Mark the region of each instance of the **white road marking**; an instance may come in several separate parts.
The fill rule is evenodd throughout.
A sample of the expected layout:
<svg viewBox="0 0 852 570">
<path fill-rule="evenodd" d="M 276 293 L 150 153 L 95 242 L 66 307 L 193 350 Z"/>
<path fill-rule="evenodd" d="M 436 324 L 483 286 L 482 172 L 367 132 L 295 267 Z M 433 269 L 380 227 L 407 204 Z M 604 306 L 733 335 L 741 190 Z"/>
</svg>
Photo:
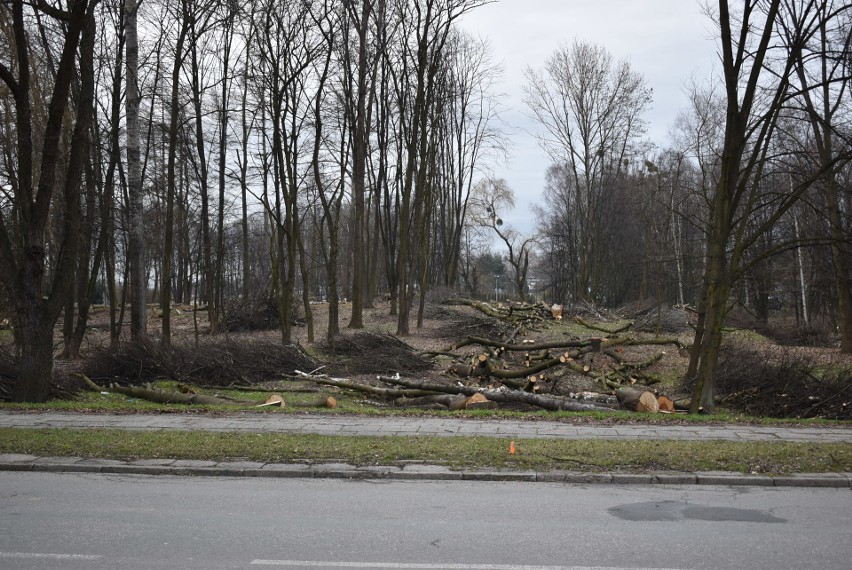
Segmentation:
<svg viewBox="0 0 852 570">
<path fill-rule="evenodd" d="M 360 562 L 322 561 L 272 560 L 255 559 L 250 563 L 253 565 L 295 567 L 364 568 L 388 569 L 401 570 L 626 570 L 621 568 L 603 567 L 568 566 L 503 565 L 499 564 L 459 564 L 449 563 L 445 564 L 427 563 Z M 631 570 L 659 570 L 648 568 L 634 568 Z"/>
<path fill-rule="evenodd" d="M 10 552 L 0 552 L 0 558 L 31 559 L 73 560 L 96 560 L 103 557 L 100 555 L 88 555 L 72 554 L 50 553 L 32 553 Z"/>
</svg>

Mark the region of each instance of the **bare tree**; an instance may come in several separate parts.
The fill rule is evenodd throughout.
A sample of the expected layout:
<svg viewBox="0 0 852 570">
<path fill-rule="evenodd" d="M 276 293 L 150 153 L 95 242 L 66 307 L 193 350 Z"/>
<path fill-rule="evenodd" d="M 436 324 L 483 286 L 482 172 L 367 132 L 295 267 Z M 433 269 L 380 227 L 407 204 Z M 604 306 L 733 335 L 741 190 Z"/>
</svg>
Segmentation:
<svg viewBox="0 0 852 570">
<path fill-rule="evenodd" d="M 373 75 L 368 66 L 368 39 L 373 0 L 351 0 L 346 4 L 350 15 L 349 20 L 353 22 L 358 41 L 357 62 L 354 70 L 350 67 L 355 85 L 354 92 L 354 109 L 348 113 L 354 123 L 350 130 L 353 139 L 352 152 L 352 196 L 354 204 L 353 246 L 352 314 L 349 328 L 363 328 L 363 312 L 367 281 L 366 277 L 365 222 L 365 186 L 369 130 L 367 96 L 369 75 Z"/>
<path fill-rule="evenodd" d="M 167 174 L 166 183 L 166 209 L 162 263 L 162 285 L 161 296 L 162 330 L 161 341 L 164 346 L 169 346 L 171 341 L 172 266 L 173 250 L 175 197 L 177 184 L 176 167 L 180 118 L 182 114 L 182 106 L 179 98 L 180 92 L 181 76 L 185 55 L 184 47 L 190 32 L 192 16 L 188 0 L 182 0 L 179 5 L 176 20 L 178 24 L 178 35 L 174 47 L 169 110 Z"/>
<path fill-rule="evenodd" d="M 423 224 L 428 189 L 427 185 L 428 159 L 430 153 L 428 128 L 431 107 L 437 100 L 436 78 L 447 41 L 455 21 L 465 13 L 487 3 L 487 0 L 419 0 L 411 5 L 400 3 L 398 17 L 408 44 L 404 47 L 405 63 L 397 75 L 402 81 L 396 83 L 396 96 L 405 115 L 401 122 L 406 126 L 402 137 L 405 147 L 405 164 L 402 172 L 399 214 L 399 245 L 396 265 L 399 273 L 398 291 L 399 309 L 397 334 L 409 335 L 409 319 L 413 296 L 414 270 L 420 249 L 415 246 L 425 238 L 422 234 L 428 230 Z"/>
<path fill-rule="evenodd" d="M 604 48 L 576 40 L 572 45 L 559 48 L 545 63 L 543 73 L 527 68 L 526 102 L 545 131 L 540 136 L 541 145 L 556 163 L 563 166 L 574 195 L 570 203 L 577 260 L 577 275 L 572 293 L 578 300 L 596 297 L 596 281 L 594 276 L 601 256 L 599 245 L 607 230 L 607 198 L 614 186 L 624 174 L 635 143 L 644 130 L 642 115 L 651 101 L 651 92 L 640 75 L 633 71 L 626 61 L 616 63 Z"/>
<path fill-rule="evenodd" d="M 852 353 L 852 253 L 848 241 L 848 222 L 844 223 L 842 205 L 844 190 L 837 180 L 839 172 L 849 160 L 851 141 L 849 132 L 850 102 L 850 72 L 852 65 L 849 57 L 852 39 L 849 29 L 848 7 L 841 6 L 838 2 L 823 0 L 816 7 L 819 23 L 813 37 L 797 55 L 795 77 L 802 94 L 802 107 L 811 129 L 811 138 L 806 142 L 815 148 L 817 166 L 823 173 L 818 182 L 825 204 L 832 263 L 834 268 L 841 350 Z M 796 41 L 796 29 L 786 29 L 788 44 Z"/>
<path fill-rule="evenodd" d="M 820 15 L 815 1 L 802 5 L 781 0 L 748 0 L 732 12 L 727 1 L 719 0 L 717 16 L 720 35 L 725 94 L 725 129 L 719 164 L 719 178 L 709 198 L 709 217 L 707 224 L 706 260 L 702 289 L 698 307 L 699 318 L 693 345 L 689 374 L 694 373 L 696 383 L 690 411 L 714 410 L 715 378 L 724 319 L 730 309 L 729 299 L 734 284 L 763 257 L 746 258 L 746 251 L 785 214 L 824 172 L 819 168 L 803 176 L 790 191 L 782 194 L 767 191 L 763 184 L 770 158 L 782 149 L 775 141 L 782 111 L 799 95 L 791 86 L 796 64 L 804 47 L 819 27 Z M 759 223 L 751 223 L 758 212 L 762 214 Z"/>
<path fill-rule="evenodd" d="M 147 338 L 147 278 L 145 266 L 144 212 L 142 179 L 140 163 L 139 132 L 139 112 L 140 98 L 138 72 L 139 68 L 138 57 L 138 13 L 142 0 L 125 0 L 126 44 L 126 63 L 127 183 L 130 200 L 128 207 L 129 237 L 128 262 L 130 269 L 131 335 L 133 340 L 142 340 Z"/>
<path fill-rule="evenodd" d="M 476 186 L 475 195 L 472 199 L 472 222 L 483 228 L 488 228 L 502 241 L 506 248 L 506 260 L 512 268 L 513 273 L 512 279 L 517 297 L 522 301 L 526 301 L 528 293 L 528 285 L 527 281 L 532 250 L 535 243 L 535 237 L 524 237 L 512 227 L 506 227 L 500 213 L 510 209 L 514 207 L 514 195 L 505 180 L 484 179 Z"/>
<path fill-rule="evenodd" d="M 15 340 L 19 357 L 17 375 L 12 395 L 14 401 L 45 401 L 48 397 L 53 368 L 53 330 L 74 277 L 79 241 L 81 183 L 84 165 L 88 160 L 91 115 L 94 105 L 94 75 L 93 62 L 96 0 L 78 0 L 68 4 L 67 10 L 42 5 L 36 8 L 21 2 L 0 6 L 0 12 L 12 24 L 9 28 L 15 48 L 9 55 L 13 60 L 0 63 L 0 79 L 11 94 L 14 102 L 16 140 L 14 163 L 7 164 L 14 203 L 11 212 L 0 214 L 0 279 L 15 308 Z M 30 33 L 52 34 L 57 40 L 57 52 L 41 58 L 30 41 Z M 46 246 L 48 227 L 55 222 L 61 233 L 58 253 L 53 269 L 47 265 Z M 31 74 L 37 64 L 52 66 L 50 70 L 34 83 Z M 68 160 L 60 160 L 62 139 L 68 137 L 71 142 Z M 80 91 L 74 96 L 76 113 L 71 109 L 72 85 L 79 77 Z M 33 98 L 46 102 L 46 116 L 33 107 Z M 44 16 L 56 26 L 49 32 L 43 28 L 33 30 L 29 26 L 45 26 Z M 36 92 L 48 76 L 53 80 L 43 93 Z"/>
<path fill-rule="evenodd" d="M 488 42 L 475 39 L 462 33 L 454 33 L 448 46 L 448 54 L 443 61 L 444 69 L 440 86 L 443 112 L 432 126 L 437 135 L 435 219 L 435 266 L 441 268 L 439 275 L 441 286 L 456 287 L 458 280 L 462 237 L 475 175 L 484 157 L 505 154 L 505 141 L 497 128 L 498 116 L 498 103 L 492 91 L 494 82 L 501 70 L 491 62 Z"/>
</svg>

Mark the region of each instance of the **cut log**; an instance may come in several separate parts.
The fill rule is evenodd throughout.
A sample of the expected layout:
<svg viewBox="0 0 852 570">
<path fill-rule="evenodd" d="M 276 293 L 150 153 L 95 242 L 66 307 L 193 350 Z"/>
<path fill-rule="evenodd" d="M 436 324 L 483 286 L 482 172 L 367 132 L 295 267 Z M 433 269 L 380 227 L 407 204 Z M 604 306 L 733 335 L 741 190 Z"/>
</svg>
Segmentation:
<svg viewBox="0 0 852 570">
<path fill-rule="evenodd" d="M 305 373 L 301 373 L 300 376 L 306 379 L 312 380 L 318 384 L 334 386 L 340 388 L 366 393 L 391 399 L 402 397 L 417 397 L 427 395 L 434 395 L 434 392 L 428 392 L 420 390 L 407 390 L 391 389 L 356 383 L 338 378 L 333 378 L 326 376 L 311 376 Z"/>
<path fill-rule="evenodd" d="M 258 407 L 285 407 L 286 405 L 284 401 L 282 396 L 278 394 L 271 394 L 264 403 L 257 406 Z"/>
<path fill-rule="evenodd" d="M 553 304 L 550 309 L 552 316 L 555 320 L 562 320 L 563 314 L 563 305 L 559 304 Z"/>
<path fill-rule="evenodd" d="M 316 408 L 322 408 L 333 409 L 337 407 L 337 401 L 334 397 L 328 396 L 330 397 L 324 397 L 317 401 L 309 403 L 305 403 L 291 404 L 295 407 Z"/>
<path fill-rule="evenodd" d="M 449 367 L 449 372 L 455 375 L 462 377 L 470 377 L 473 372 L 473 368 L 467 364 L 459 363 L 454 363 Z"/>
<path fill-rule="evenodd" d="M 656 413 L 660 411 L 658 399 L 652 392 L 647 391 L 642 393 L 636 407 L 636 411 L 642 413 Z"/>
<path fill-rule="evenodd" d="M 659 412 L 659 404 L 657 398 L 652 392 L 646 391 L 641 391 L 626 387 L 616 390 L 616 397 L 623 408 L 633 411 L 641 412 L 654 413 Z"/>
<path fill-rule="evenodd" d="M 521 390 L 487 389 L 455 385 L 410 380 L 396 377 L 379 377 L 383 381 L 405 387 L 445 393 L 462 394 L 469 396 L 480 393 L 493 402 L 504 403 L 523 403 L 554 411 L 612 411 L 612 407 L 606 405 L 581 403 L 573 399 L 547 395 L 528 393 Z"/>
<path fill-rule="evenodd" d="M 673 413 L 675 409 L 674 402 L 668 397 L 663 395 L 659 395 L 657 399 L 659 404 L 659 410 L 662 412 Z"/>
<path fill-rule="evenodd" d="M 464 409 L 492 409 L 496 407 L 496 403 L 489 400 L 482 393 L 477 393 L 465 399 Z"/>
<path fill-rule="evenodd" d="M 443 394 L 438 395 L 434 395 L 411 398 L 402 397 L 394 400 L 394 405 L 400 407 L 421 407 L 434 405 L 438 405 L 451 410 L 460 410 L 465 408 L 467 397 L 463 395 Z"/>
</svg>

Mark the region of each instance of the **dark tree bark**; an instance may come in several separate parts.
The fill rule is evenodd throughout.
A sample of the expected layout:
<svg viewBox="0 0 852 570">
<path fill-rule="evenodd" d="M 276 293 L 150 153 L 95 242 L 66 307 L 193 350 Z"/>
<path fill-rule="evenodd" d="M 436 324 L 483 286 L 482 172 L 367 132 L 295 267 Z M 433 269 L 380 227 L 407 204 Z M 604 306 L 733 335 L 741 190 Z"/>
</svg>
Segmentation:
<svg viewBox="0 0 852 570">
<path fill-rule="evenodd" d="M 353 140 L 352 189 L 354 205 L 353 238 L 352 307 L 352 313 L 348 328 L 363 328 L 363 313 L 366 283 L 365 204 L 365 187 L 367 152 L 368 148 L 367 101 L 367 81 L 368 77 L 367 54 L 368 29 L 373 0 L 360 0 L 361 8 L 359 16 L 355 3 L 351 2 L 349 8 L 355 21 L 358 40 L 357 79 L 354 128 L 352 132 Z"/>
<path fill-rule="evenodd" d="M 749 0 L 732 16 L 727 0 L 720 0 L 718 6 L 726 106 L 725 130 L 720 160 L 720 176 L 710 200 L 710 216 L 707 225 L 706 262 L 699 308 L 699 322 L 694 339 L 690 371 L 695 373 L 695 389 L 690 411 L 713 411 L 715 404 L 715 378 L 722 337 L 722 327 L 730 306 L 730 295 L 735 283 L 766 256 L 746 261 L 745 254 L 763 233 L 770 230 L 812 184 L 823 176 L 825 169 L 819 168 L 804 177 L 794 188 L 768 203 L 761 199 L 761 182 L 768 164 L 780 113 L 796 94 L 790 88 L 795 66 L 806 40 L 814 33 L 820 19 L 815 16 L 816 5 L 811 3 L 799 10 L 779 0 L 767 2 Z M 787 41 L 778 41 L 781 29 L 786 35 Z M 756 222 L 755 213 L 760 210 L 764 213 Z"/>
<path fill-rule="evenodd" d="M 230 73 L 230 59 L 232 46 L 234 39 L 234 23 L 236 16 L 236 5 L 230 1 L 225 8 L 223 27 L 222 75 L 219 144 L 217 228 L 217 240 L 215 270 L 215 281 L 214 294 L 218 311 L 218 320 L 223 328 L 227 329 L 226 316 L 224 312 L 224 295 L 225 235 L 224 216 L 226 199 L 225 195 L 226 163 L 226 154 L 228 143 L 228 130 L 231 82 Z"/>
<path fill-rule="evenodd" d="M 174 61 L 172 71 L 169 116 L 166 187 L 166 209 L 162 263 L 161 309 L 162 317 L 161 344 L 167 348 L 171 343 L 172 264 L 174 245 L 174 221 L 175 199 L 177 182 L 176 167 L 180 109 L 179 98 L 180 76 L 184 58 L 184 45 L 190 29 L 189 22 L 190 16 L 185 2 L 181 2 L 181 20 L 180 29 L 174 52 Z"/>
<path fill-rule="evenodd" d="M 843 188 L 837 179 L 837 174 L 849 160 L 849 151 L 841 137 L 837 137 L 836 115 L 846 109 L 842 104 L 842 98 L 847 98 L 850 84 L 849 71 L 849 62 L 843 59 L 849 57 L 852 35 L 843 32 L 843 24 L 837 22 L 836 11 L 848 11 L 848 7 L 839 8 L 832 0 L 821 0 L 818 7 L 819 25 L 814 37 L 811 52 L 820 56 L 816 67 L 801 54 L 797 57 L 796 73 L 802 92 L 803 106 L 810 124 L 816 153 L 816 160 L 823 174 L 818 183 L 825 201 L 832 266 L 833 265 L 841 350 L 845 352 L 852 352 L 852 251 L 850 251 L 848 230 L 844 226 L 841 204 Z M 832 29 L 835 24 L 841 29 Z"/>
<path fill-rule="evenodd" d="M 138 29 L 137 20 L 138 10 L 142 0 L 125 0 L 126 42 L 126 68 L 127 180 L 129 199 L 129 239 L 127 261 L 130 268 L 130 286 L 131 338 L 135 341 L 144 340 L 147 336 L 147 278 L 145 262 L 144 214 L 142 178 L 140 160 L 139 135 L 139 109 L 141 97 L 138 82 Z"/>
<path fill-rule="evenodd" d="M 29 42 L 25 11 L 34 9 L 21 2 L 13 2 L 11 23 L 16 45 L 15 62 L 10 69 L 0 62 L 0 77 L 13 96 L 15 113 L 17 166 L 14 194 L 17 232 L 13 234 L 0 215 L 0 278 L 15 307 L 15 338 L 18 355 L 17 375 L 12 394 L 14 401 L 45 401 L 48 397 L 53 368 L 53 330 L 73 281 L 79 241 L 81 183 L 83 166 L 88 159 L 91 116 L 94 98 L 93 56 L 95 36 L 94 10 L 98 0 L 78 0 L 70 3 L 63 17 L 61 55 L 54 68 L 51 92 L 42 94 L 47 103 L 47 119 L 42 136 L 37 141 L 31 100 L 36 84 L 31 81 L 32 49 Z M 52 275 L 46 275 L 46 239 L 48 228 L 54 221 L 61 230 L 58 256 Z M 80 86 L 76 116 L 71 115 L 69 100 L 72 83 L 79 77 Z M 60 147 L 63 136 L 69 136 L 71 143 L 67 162 L 60 160 Z M 40 170 L 36 176 L 34 156 L 37 152 L 40 159 Z M 65 131 L 70 118 L 73 122 L 72 133 Z M 58 187 L 63 191 L 58 197 L 54 192 Z"/>
</svg>

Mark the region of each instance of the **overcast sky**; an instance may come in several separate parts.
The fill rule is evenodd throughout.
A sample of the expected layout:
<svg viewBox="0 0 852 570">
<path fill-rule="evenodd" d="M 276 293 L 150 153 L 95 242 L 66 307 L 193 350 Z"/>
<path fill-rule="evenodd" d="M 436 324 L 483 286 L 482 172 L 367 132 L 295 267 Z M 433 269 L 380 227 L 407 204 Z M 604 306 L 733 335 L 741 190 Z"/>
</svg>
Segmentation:
<svg viewBox="0 0 852 570">
<path fill-rule="evenodd" d="M 507 222 L 525 233 L 533 228 L 530 203 L 539 202 L 549 160 L 530 131 L 537 129 L 523 100 L 524 70 L 529 66 L 540 71 L 545 60 L 562 44 L 569 44 L 575 39 L 592 42 L 606 48 L 616 60 L 627 59 L 634 70 L 642 74 L 654 93 L 651 108 L 646 117 L 649 124 L 647 137 L 659 147 L 667 146 L 669 132 L 677 116 L 688 104 L 685 88 L 693 79 L 700 82 L 710 77 L 717 58 L 711 21 L 702 13 L 700 0 L 500 0 L 465 15 L 460 25 L 467 31 L 490 41 L 494 60 L 503 66 L 503 81 L 498 86 L 504 111 L 502 117 L 507 126 L 512 147 L 508 163 L 492 165 L 495 176 L 506 179 L 515 193 L 517 205 L 515 211 L 504 216 Z"/>
</svg>

